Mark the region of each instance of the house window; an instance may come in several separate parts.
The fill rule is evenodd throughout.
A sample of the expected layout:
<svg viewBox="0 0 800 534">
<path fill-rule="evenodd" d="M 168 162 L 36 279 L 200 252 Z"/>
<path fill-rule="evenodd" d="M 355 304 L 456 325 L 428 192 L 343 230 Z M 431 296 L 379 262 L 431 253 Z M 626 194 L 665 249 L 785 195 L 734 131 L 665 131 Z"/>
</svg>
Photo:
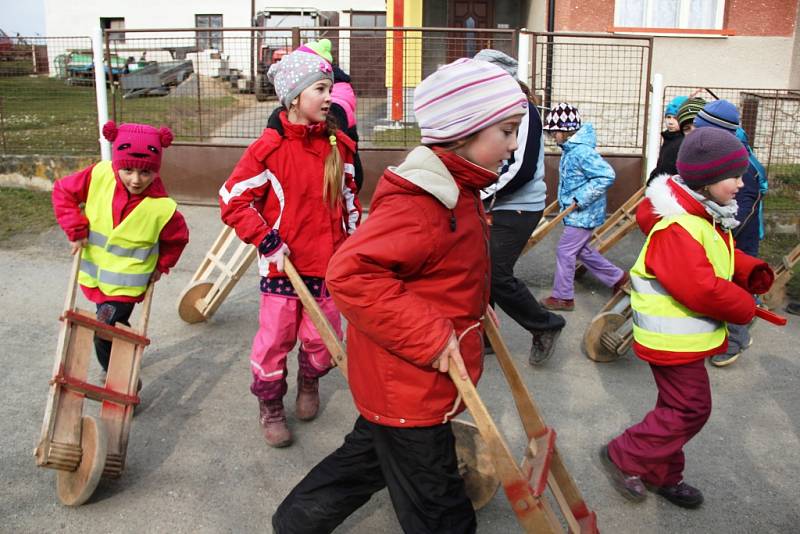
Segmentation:
<svg viewBox="0 0 800 534">
<path fill-rule="evenodd" d="M 725 0 L 616 0 L 615 7 L 615 27 L 620 28 L 645 28 L 723 30 Z"/>
<path fill-rule="evenodd" d="M 222 51 L 223 45 L 223 40 L 222 31 L 196 31 L 197 46 L 199 50 L 212 49 Z M 223 28 L 223 16 L 220 14 L 203 14 L 201 15 L 195 15 L 195 28 Z"/>
<path fill-rule="evenodd" d="M 106 17 L 100 17 L 100 25 L 103 30 L 124 30 L 125 26 L 124 18 Z M 124 43 L 125 39 L 125 35 L 124 31 L 113 31 L 109 33 L 109 40 Z"/>
</svg>

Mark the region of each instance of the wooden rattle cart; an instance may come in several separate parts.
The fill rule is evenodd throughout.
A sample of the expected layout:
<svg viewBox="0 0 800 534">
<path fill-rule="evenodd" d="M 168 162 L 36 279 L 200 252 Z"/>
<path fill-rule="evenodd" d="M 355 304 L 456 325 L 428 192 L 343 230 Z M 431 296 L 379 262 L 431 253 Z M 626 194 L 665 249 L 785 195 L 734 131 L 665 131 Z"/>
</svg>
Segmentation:
<svg viewBox="0 0 800 534">
<path fill-rule="evenodd" d="M 549 487 L 570 533 L 594 534 L 598 532 L 595 513 L 589 510 L 561 458 L 555 443 L 556 435 L 554 430 L 546 426 L 515 365 L 496 325 L 490 320 L 484 320 L 484 326 L 509 385 L 528 440 L 521 464 L 517 464 L 473 384 L 460 378 L 454 366 L 450 366 L 449 372 L 476 424 L 458 420 L 451 421 L 456 440 L 456 449 L 460 471 L 465 481 L 468 494 L 476 511 L 490 501 L 501 484 L 523 530 L 527 533 L 549 533 L 564 532 L 561 521 L 555 513 L 545 492 Z M 336 363 L 345 375 L 347 358 L 345 349 L 290 260 L 286 258 L 284 268 L 298 295 Z"/>
<path fill-rule="evenodd" d="M 203 261 L 178 299 L 178 312 L 181 319 L 191 324 L 208 320 L 216 311 L 227 296 L 255 259 L 257 255 L 257 249 L 240 241 L 231 227 L 225 226 L 206 255 Z M 212 283 L 211 279 L 215 269 L 220 271 Z M 232 249 L 235 243 L 236 247 Z"/>
<path fill-rule="evenodd" d="M 81 255 L 76 253 L 61 321 L 62 321 L 40 440 L 34 452 L 38 466 L 56 469 L 56 488 L 59 501 L 68 506 L 79 506 L 89 499 L 99 483 L 101 477 L 118 478 L 124 469 L 129 434 L 135 405 L 140 402 L 137 393 L 141 359 L 144 348 L 149 344 L 146 333 L 153 291 L 152 283 L 147 289 L 142 306 L 140 324 L 138 330 L 121 325 L 111 326 L 96 320 L 95 314 L 75 307 L 76 290 Z M 113 342 L 105 385 L 95 385 L 87 381 L 89 363 L 94 353 L 94 333 Z M 101 402 L 98 416 L 83 415 L 85 398 Z"/>
</svg>

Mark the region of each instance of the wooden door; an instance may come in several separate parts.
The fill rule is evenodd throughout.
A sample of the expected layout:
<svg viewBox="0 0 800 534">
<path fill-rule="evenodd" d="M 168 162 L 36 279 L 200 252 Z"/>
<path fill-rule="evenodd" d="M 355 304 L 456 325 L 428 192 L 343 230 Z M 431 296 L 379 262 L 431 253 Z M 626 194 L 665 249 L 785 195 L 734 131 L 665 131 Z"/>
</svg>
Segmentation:
<svg viewBox="0 0 800 534">
<path fill-rule="evenodd" d="M 449 0 L 448 9 L 448 27 L 473 29 L 478 28 L 492 28 L 494 24 L 494 4 L 492 0 Z M 472 32 L 453 32 L 449 40 L 448 51 L 448 62 L 461 57 L 472 57 L 481 49 L 489 47 L 490 40 L 486 33 L 484 38 L 480 38 L 478 33 Z"/>
</svg>

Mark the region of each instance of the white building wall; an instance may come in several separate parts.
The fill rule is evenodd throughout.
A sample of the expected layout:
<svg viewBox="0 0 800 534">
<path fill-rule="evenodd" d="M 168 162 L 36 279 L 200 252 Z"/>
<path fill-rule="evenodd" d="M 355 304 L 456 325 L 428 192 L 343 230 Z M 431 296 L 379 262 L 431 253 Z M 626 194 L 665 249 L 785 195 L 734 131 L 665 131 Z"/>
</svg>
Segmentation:
<svg viewBox="0 0 800 534">
<path fill-rule="evenodd" d="M 790 88 L 794 37 L 733 37 L 715 38 L 655 37 L 653 49 L 653 73 L 661 73 L 667 86 L 672 85 L 720 87 Z"/>
</svg>

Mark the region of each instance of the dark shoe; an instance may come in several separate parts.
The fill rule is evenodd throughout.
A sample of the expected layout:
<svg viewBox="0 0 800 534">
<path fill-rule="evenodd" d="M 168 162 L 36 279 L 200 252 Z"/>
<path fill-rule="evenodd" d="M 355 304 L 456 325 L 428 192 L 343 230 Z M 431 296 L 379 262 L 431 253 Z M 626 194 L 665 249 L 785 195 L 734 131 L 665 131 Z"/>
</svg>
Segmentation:
<svg viewBox="0 0 800 534">
<path fill-rule="evenodd" d="M 278 448 L 285 447 L 292 443 L 292 437 L 286 423 L 286 419 L 282 399 L 267 401 L 259 399 L 260 417 L 260 421 L 265 439 L 268 445 Z"/>
<path fill-rule="evenodd" d="M 574 311 L 574 299 L 564 299 L 556 298 L 551 296 L 540 301 L 541 305 L 545 308 L 552 311 Z"/>
<path fill-rule="evenodd" d="M 297 393 L 295 414 L 298 419 L 304 421 L 309 421 L 314 419 L 317 415 L 319 408 L 320 401 L 319 396 L 319 378 L 307 378 L 303 376 L 302 372 L 298 371 L 297 380 Z"/>
<path fill-rule="evenodd" d="M 628 272 L 624 271 L 622 276 L 614 285 L 612 289 L 614 294 L 626 288 L 630 291 L 629 285 L 630 283 L 630 276 Z"/>
<path fill-rule="evenodd" d="M 548 360 L 553 354 L 557 340 L 562 330 L 553 330 L 541 332 L 534 332 L 532 336 L 532 344 L 529 357 L 529 363 L 534 366 L 542 364 Z"/>
<path fill-rule="evenodd" d="M 705 501 L 702 492 L 698 489 L 683 482 L 673 486 L 665 486 L 659 487 L 647 485 L 647 489 L 663 497 L 673 504 L 685 508 L 693 509 L 698 507 Z"/>
<path fill-rule="evenodd" d="M 717 367 L 724 367 L 733 364 L 739 357 L 742 353 L 742 349 L 734 353 L 727 353 L 714 355 L 710 359 L 711 364 Z"/>
<path fill-rule="evenodd" d="M 600 459 L 605 470 L 607 476 L 615 489 L 626 499 L 635 502 L 641 502 L 645 500 L 646 496 L 646 489 L 642 480 L 638 475 L 631 475 L 624 472 L 617 467 L 609 456 L 607 446 L 603 446 L 600 450 Z"/>
<path fill-rule="evenodd" d="M 788 313 L 796 315 L 800 315 L 800 302 L 791 302 L 786 306 L 785 311 Z"/>
</svg>

